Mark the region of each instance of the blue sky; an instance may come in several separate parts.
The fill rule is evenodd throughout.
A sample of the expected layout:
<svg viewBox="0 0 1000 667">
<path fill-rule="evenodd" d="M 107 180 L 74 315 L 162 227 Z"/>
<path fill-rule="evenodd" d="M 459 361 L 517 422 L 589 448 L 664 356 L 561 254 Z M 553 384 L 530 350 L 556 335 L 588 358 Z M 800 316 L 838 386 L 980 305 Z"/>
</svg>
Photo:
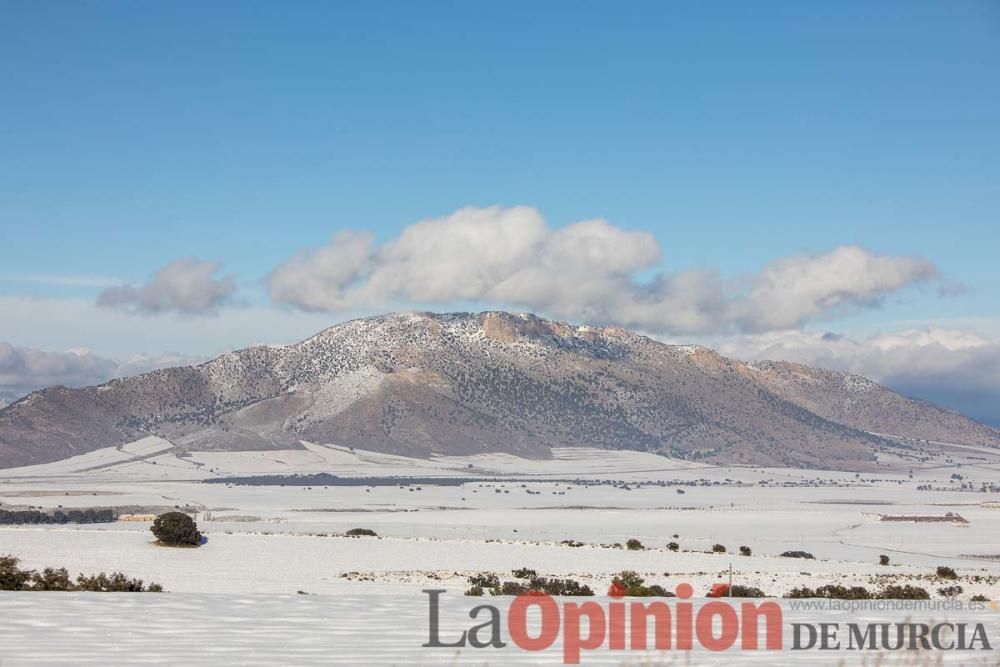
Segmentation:
<svg viewBox="0 0 1000 667">
<path fill-rule="evenodd" d="M 592 218 L 652 236 L 663 260 L 635 270 L 635 280 L 702 267 L 739 280 L 780 259 L 854 244 L 877 256 L 925 258 L 939 273 L 934 280 L 915 279 L 844 308 L 795 323 L 799 332 L 834 332 L 858 338 L 935 326 L 983 335 L 991 346 L 1000 332 L 997 212 L 1000 208 L 1000 4 L 969 2 L 713 2 L 381 3 L 7 2 L 0 4 L 0 300 L 0 341 L 55 352 L 81 346 L 118 359 L 140 352 L 207 355 L 235 345 L 295 338 L 320 325 L 371 309 L 362 304 L 304 314 L 297 300 L 273 303 L 266 277 L 302 249 L 323 247 L 339 230 L 369 231 L 378 245 L 390 242 L 419 220 L 443 218 L 464 207 L 525 206 L 538 210 L 552 231 Z M 238 296 L 201 318 L 169 311 L 124 314 L 90 307 L 109 283 L 143 284 L 156 270 L 185 256 L 214 262 L 238 284 Z M 508 305 L 478 298 L 414 302 L 429 307 Z M 663 327 L 663 338 L 692 337 L 696 332 Z"/>
</svg>

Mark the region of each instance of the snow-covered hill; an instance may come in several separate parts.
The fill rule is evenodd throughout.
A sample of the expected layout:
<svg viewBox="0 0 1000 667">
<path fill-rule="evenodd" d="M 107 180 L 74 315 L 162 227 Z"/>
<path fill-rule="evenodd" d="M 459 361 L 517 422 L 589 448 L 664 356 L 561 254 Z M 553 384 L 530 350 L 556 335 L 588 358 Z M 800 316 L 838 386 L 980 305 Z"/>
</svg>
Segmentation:
<svg viewBox="0 0 1000 667">
<path fill-rule="evenodd" d="M 700 461 L 845 469 L 872 465 L 877 453 L 899 445 L 874 433 L 993 447 L 1000 445 L 1000 432 L 923 402 L 911 401 L 863 378 L 803 369 L 824 381 L 794 380 L 787 366 L 747 365 L 696 346 L 669 346 L 621 329 L 569 325 L 529 315 L 489 312 L 448 314 L 402 313 L 356 320 L 337 325 L 297 344 L 284 347 L 254 347 L 229 353 L 199 366 L 166 369 L 83 389 L 52 388 L 37 392 L 0 411 L 0 467 L 44 463 L 154 434 L 190 451 L 288 449 L 304 440 L 414 456 L 506 452 L 534 458 L 547 458 L 552 447 L 580 446 L 647 451 Z"/>
</svg>

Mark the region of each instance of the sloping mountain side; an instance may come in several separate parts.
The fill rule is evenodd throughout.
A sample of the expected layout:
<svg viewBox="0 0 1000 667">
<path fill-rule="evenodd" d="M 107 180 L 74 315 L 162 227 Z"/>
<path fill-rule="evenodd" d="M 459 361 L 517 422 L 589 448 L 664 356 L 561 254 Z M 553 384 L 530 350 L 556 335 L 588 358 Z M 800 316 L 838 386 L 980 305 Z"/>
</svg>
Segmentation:
<svg viewBox="0 0 1000 667">
<path fill-rule="evenodd" d="M 83 389 L 52 388 L 34 393 L 0 410 L 0 468 L 43 463 L 156 434 L 187 450 L 240 450 L 297 447 L 304 440 L 414 456 L 502 451 L 528 457 L 547 457 L 551 447 L 578 446 L 649 451 L 688 459 L 722 463 L 851 469 L 872 466 L 878 453 L 899 446 L 873 433 L 932 439 L 1000 447 L 1000 432 L 923 402 L 912 401 L 857 377 L 784 365 L 744 364 L 700 347 L 666 345 L 621 329 L 573 326 L 528 315 L 490 312 L 479 314 L 393 314 L 340 323 L 307 340 L 285 347 L 255 347 L 233 352 L 196 367 L 166 369 Z M 818 378 L 810 384 L 794 374 Z"/>
<path fill-rule="evenodd" d="M 927 441 L 976 446 L 996 447 L 999 430 L 974 421 L 954 411 L 942 408 L 926 401 L 907 398 L 867 378 L 857 375 L 815 368 L 787 362 L 754 362 L 748 365 L 760 373 L 760 382 L 771 391 L 796 404 L 827 419 L 865 431 Z"/>
</svg>

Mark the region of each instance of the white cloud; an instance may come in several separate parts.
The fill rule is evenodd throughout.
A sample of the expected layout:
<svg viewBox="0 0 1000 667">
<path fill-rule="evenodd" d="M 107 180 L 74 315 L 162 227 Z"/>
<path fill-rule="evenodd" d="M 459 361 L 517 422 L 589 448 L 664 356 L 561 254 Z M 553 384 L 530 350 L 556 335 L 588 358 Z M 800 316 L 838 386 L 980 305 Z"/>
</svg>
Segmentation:
<svg viewBox="0 0 1000 667">
<path fill-rule="evenodd" d="M 81 386 L 102 382 L 113 376 L 117 365 L 113 361 L 100 357 L 85 349 L 77 349 L 59 353 L 47 352 L 38 349 L 18 347 L 0 341 L 0 392 L 10 396 L 18 396 L 43 387 L 60 384 L 71 386 Z"/>
<path fill-rule="evenodd" d="M 100 384 L 113 378 L 135 375 L 157 369 L 198 363 L 206 359 L 174 354 L 154 355 L 137 355 L 122 363 L 98 355 L 86 348 L 74 348 L 61 352 L 51 352 L 29 347 L 18 347 L 6 342 L 0 342 L 0 402 L 8 403 L 35 390 L 57 385 L 76 387 Z"/>
<path fill-rule="evenodd" d="M 448 306 L 456 302 L 475 302 L 494 306 L 524 308 L 557 317 L 594 323 L 612 323 L 659 333 L 706 333 L 797 328 L 808 321 L 854 309 L 876 306 L 884 296 L 912 284 L 937 278 L 933 264 L 920 258 L 879 256 L 856 246 L 842 246 L 826 253 L 779 259 L 740 281 L 725 282 L 716 271 L 704 269 L 648 274 L 660 265 L 663 253 L 656 239 L 646 232 L 625 230 L 602 220 L 581 221 L 559 229 L 550 228 L 536 209 L 528 207 L 467 208 L 442 218 L 422 221 L 405 228 L 399 236 L 379 246 L 371 235 L 349 232 L 336 235 L 328 246 L 302 252 L 283 262 L 268 279 L 271 300 L 311 311 L 337 312 L 349 308 L 370 308 L 390 304 L 431 304 Z"/>
<path fill-rule="evenodd" d="M 219 307 L 231 299 L 237 288 L 232 276 L 214 277 L 221 267 L 219 262 L 203 261 L 193 258 L 174 260 L 158 270 L 146 284 L 138 286 L 128 285 L 118 285 L 106 288 L 98 296 L 97 305 L 116 309 L 126 313 L 147 315 L 174 312 L 190 315 L 198 315 L 216 313 Z"/>
<path fill-rule="evenodd" d="M 797 327 L 809 319 L 846 308 L 876 305 L 886 295 L 908 285 L 938 277 L 936 269 L 929 261 L 918 258 L 877 256 L 857 246 L 841 246 L 828 253 L 779 259 L 769 264 L 751 280 L 747 295 L 736 304 L 735 311 L 742 330 L 767 331 Z"/>
<path fill-rule="evenodd" d="M 351 283 L 369 271 L 375 246 L 374 237 L 369 234 L 348 231 L 337 234 L 328 246 L 313 250 L 304 250 L 286 261 L 273 271 L 269 279 L 269 290 L 272 300 L 281 303 L 291 303 L 306 311 L 338 311 L 348 307 L 344 291 Z"/>
<path fill-rule="evenodd" d="M 531 208 L 519 207 L 506 209 L 495 208 L 464 208 L 444 218 L 423 221 L 405 228 L 400 236 L 380 248 L 364 289 L 359 290 L 359 295 L 373 294 L 419 302 L 440 303 L 457 300 L 473 300 L 487 297 L 492 289 L 525 268 L 538 262 L 551 234 L 538 212 Z"/>
</svg>

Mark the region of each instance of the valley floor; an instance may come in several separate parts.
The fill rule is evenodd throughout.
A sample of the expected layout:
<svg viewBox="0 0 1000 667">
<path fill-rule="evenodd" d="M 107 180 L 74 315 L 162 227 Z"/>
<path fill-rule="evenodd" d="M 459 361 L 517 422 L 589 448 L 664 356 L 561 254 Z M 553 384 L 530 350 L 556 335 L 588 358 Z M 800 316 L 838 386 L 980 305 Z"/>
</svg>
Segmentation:
<svg viewBox="0 0 1000 667">
<path fill-rule="evenodd" d="M 141 516 L 179 507 L 194 511 L 208 542 L 198 549 L 171 549 L 154 545 L 148 519 L 110 524 L 0 527 L 0 554 L 15 554 L 28 568 L 67 567 L 72 573 L 116 570 L 163 585 L 171 595 L 98 598 L 80 594 L 0 594 L 0 614 L 17 619 L 26 638 L 56 627 L 81 610 L 125 620 L 132 605 L 141 617 L 186 619 L 191 604 L 219 614 L 195 613 L 200 632 L 228 632 L 229 610 L 281 606 L 254 621 L 266 637 L 273 618 L 286 639 L 309 653 L 309 640 L 294 636 L 325 617 L 339 632 L 362 633 L 363 612 L 379 599 L 408 635 L 426 633 L 426 588 L 438 588 L 460 598 L 470 575 L 489 571 L 509 579 L 511 570 L 526 566 L 545 576 L 573 578 L 604 594 L 615 573 L 630 569 L 671 591 L 680 583 L 692 583 L 697 597 L 730 578 L 780 598 L 796 587 L 836 583 L 878 589 L 888 584 L 916 584 L 941 599 L 940 589 L 960 584 L 966 601 L 974 594 L 1000 600 L 1000 494 L 977 491 L 1000 478 L 1000 458 L 988 452 L 954 453 L 914 465 L 861 474 L 778 469 L 703 466 L 647 454 L 559 449 L 551 461 L 528 461 L 502 455 L 417 460 L 308 444 L 303 450 L 177 455 L 167 442 L 152 438 L 45 466 L 0 471 L 0 509 L 112 507 Z M 419 476 L 420 484 L 377 483 L 354 486 L 254 486 L 204 482 L 214 477 L 321 473 L 350 477 Z M 29 664 L 28 653 L 18 653 L 15 642 L 0 650 L 2 664 Z M 943 518 L 950 512 L 965 521 L 883 521 L 882 516 Z M 958 581 L 940 579 L 933 573 L 942 564 L 956 569 Z M 344 537 L 350 528 L 372 528 L 379 537 Z M 779 557 L 785 551 L 809 551 L 815 560 Z M 477 478 L 461 484 L 436 485 L 432 479 Z M 617 546 L 637 538 L 645 548 L 634 552 Z M 490 662 L 480 656 L 464 654 L 457 664 Z M 714 544 L 725 545 L 727 554 L 708 554 Z M 739 546 L 750 547 L 753 556 L 739 556 Z M 368 662 L 392 663 L 395 658 L 383 656 Z M 890 566 L 877 565 L 882 554 L 890 557 Z"/>
</svg>

